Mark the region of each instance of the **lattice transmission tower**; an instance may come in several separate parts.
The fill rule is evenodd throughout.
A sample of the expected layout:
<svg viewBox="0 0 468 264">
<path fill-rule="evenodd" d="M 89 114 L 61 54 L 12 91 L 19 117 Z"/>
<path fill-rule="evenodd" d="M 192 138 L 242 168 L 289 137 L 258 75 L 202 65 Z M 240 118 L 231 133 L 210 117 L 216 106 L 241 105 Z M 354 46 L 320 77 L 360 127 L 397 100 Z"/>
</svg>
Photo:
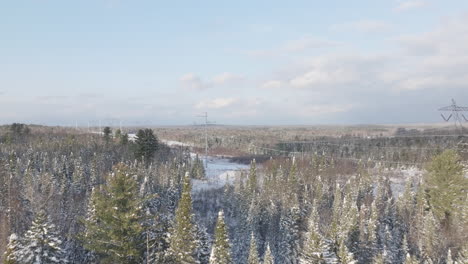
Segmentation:
<svg viewBox="0 0 468 264">
<path fill-rule="evenodd" d="M 449 116 L 447 117 L 442 114 L 441 115 L 443 119 L 447 122 L 448 122 L 452 119 L 454 122 L 455 128 L 457 128 L 461 130 L 463 130 L 463 121 L 468 122 L 468 120 L 463 113 L 464 112 L 468 112 L 468 107 L 464 107 L 460 106 L 457 105 L 454 99 L 452 99 L 452 105 L 440 108 L 439 111 L 450 112 L 451 112 Z"/>
</svg>

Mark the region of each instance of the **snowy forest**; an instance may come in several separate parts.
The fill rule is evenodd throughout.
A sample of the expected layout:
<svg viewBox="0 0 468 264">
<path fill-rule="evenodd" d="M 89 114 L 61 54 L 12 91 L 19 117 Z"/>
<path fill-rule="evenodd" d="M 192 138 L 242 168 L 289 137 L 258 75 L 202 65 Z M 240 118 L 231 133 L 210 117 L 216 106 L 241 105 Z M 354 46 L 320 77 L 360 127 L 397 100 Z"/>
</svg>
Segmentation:
<svg viewBox="0 0 468 264">
<path fill-rule="evenodd" d="M 262 130 L 252 129 L 250 138 L 237 141 L 247 143 L 245 148 L 233 147 L 233 137 L 226 137 L 226 145 L 220 140 L 209 142 L 212 149 L 216 144 L 236 154 L 245 149 L 244 160 L 248 157 L 249 164 L 221 183 L 207 188 L 199 188 L 207 180 L 210 163 L 204 164 L 202 146 L 174 145 L 161 139 L 157 129 L 138 129 L 134 139 L 119 129 L 107 127 L 100 133 L 89 133 L 68 128 L 14 124 L 0 127 L 0 263 L 102 263 L 259 264 L 358 263 L 427 263 L 468 264 L 468 170 L 465 137 L 424 137 L 420 135 L 397 138 L 398 133 L 371 138 L 359 136 L 335 137 L 320 137 L 305 146 L 299 142 L 288 143 L 271 140 L 267 145 Z"/>
</svg>

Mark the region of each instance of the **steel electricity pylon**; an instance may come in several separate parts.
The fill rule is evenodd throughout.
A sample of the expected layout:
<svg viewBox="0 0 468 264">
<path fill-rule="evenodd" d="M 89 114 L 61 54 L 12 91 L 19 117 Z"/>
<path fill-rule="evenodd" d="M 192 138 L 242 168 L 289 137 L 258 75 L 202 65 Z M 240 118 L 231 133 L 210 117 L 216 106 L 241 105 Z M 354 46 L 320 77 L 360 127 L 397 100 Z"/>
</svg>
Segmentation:
<svg viewBox="0 0 468 264">
<path fill-rule="evenodd" d="M 206 112 L 204 112 L 203 115 L 199 115 L 196 117 L 200 117 L 204 118 L 204 124 L 205 142 L 205 168 L 208 168 L 208 133 L 207 129 L 209 124 L 214 124 L 214 122 L 209 122 L 208 119 L 208 113 Z"/>
<path fill-rule="evenodd" d="M 463 121 L 468 122 L 468 120 L 463 113 L 464 112 L 468 112 L 468 107 L 464 107 L 460 106 L 457 105 L 454 99 L 452 99 L 452 105 L 440 108 L 439 111 L 451 112 L 449 116 L 447 117 L 442 114 L 441 115 L 443 119 L 447 122 L 451 120 L 451 118 L 454 122 L 455 127 L 458 128 L 463 129 L 462 125 Z"/>
</svg>

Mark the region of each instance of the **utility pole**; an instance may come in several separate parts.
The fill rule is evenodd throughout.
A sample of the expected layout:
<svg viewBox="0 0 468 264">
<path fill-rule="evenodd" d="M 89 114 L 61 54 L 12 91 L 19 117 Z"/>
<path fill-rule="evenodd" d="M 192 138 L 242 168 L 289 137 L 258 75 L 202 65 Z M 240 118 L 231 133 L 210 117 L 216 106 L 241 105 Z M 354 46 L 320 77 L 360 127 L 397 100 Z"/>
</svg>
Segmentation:
<svg viewBox="0 0 468 264">
<path fill-rule="evenodd" d="M 207 170 L 208 166 L 208 134 L 207 127 L 208 129 L 208 124 L 212 124 L 212 122 L 208 122 L 208 113 L 206 112 L 205 111 L 203 115 L 199 115 L 196 117 L 200 117 L 204 118 L 205 123 L 204 124 L 205 142 L 205 167 Z"/>
</svg>

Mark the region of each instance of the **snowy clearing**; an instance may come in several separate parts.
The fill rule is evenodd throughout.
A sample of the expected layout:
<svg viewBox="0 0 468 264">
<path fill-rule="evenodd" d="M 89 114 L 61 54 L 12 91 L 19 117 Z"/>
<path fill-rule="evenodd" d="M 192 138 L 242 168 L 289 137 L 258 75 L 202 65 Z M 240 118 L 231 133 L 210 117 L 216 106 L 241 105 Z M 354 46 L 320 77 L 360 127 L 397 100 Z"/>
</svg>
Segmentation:
<svg viewBox="0 0 468 264">
<path fill-rule="evenodd" d="M 249 165 L 240 164 L 231 162 L 227 159 L 218 158 L 214 157 L 208 157 L 208 167 L 206 173 L 206 180 L 202 180 L 192 179 L 192 192 L 199 192 L 203 190 L 212 189 L 216 189 L 224 187 L 227 184 L 233 184 L 238 177 L 240 177 L 241 171 L 249 169 Z M 204 159 L 204 156 L 199 158 Z"/>
</svg>

